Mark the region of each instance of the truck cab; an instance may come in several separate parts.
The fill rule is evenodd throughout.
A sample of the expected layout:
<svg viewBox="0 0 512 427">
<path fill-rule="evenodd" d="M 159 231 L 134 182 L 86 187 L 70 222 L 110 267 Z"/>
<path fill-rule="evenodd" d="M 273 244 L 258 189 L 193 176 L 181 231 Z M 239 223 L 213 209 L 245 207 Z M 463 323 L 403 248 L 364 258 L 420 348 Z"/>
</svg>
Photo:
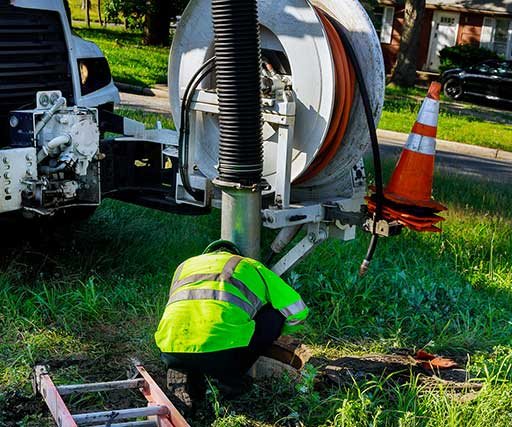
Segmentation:
<svg viewBox="0 0 512 427">
<path fill-rule="evenodd" d="M 113 82 L 108 63 L 101 51 L 96 45 L 73 34 L 65 2 L 60 0 L 0 0 L 0 214 L 18 211 L 28 218 L 54 215 L 57 211 L 82 217 L 84 212 L 91 212 L 106 197 L 170 212 L 195 215 L 209 213 L 209 207 L 176 203 L 177 149 L 177 132 L 169 129 L 146 129 L 144 124 L 113 113 L 113 106 L 120 101 L 118 91 Z"/>
</svg>

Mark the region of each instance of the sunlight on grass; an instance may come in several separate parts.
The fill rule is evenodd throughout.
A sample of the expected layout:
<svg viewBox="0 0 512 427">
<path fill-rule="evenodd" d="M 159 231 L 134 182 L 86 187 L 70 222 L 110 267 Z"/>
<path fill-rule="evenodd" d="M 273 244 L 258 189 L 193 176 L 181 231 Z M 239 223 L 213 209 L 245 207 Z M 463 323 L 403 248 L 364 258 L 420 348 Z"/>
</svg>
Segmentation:
<svg viewBox="0 0 512 427">
<path fill-rule="evenodd" d="M 141 41 L 141 33 L 125 31 L 122 27 L 96 27 L 89 29 L 84 24 L 75 24 L 74 28 L 79 36 L 98 45 L 108 60 L 114 81 L 143 86 L 150 86 L 167 83 L 167 67 L 169 51 L 169 47 L 142 46 Z"/>
<path fill-rule="evenodd" d="M 467 116 L 459 116 L 447 113 L 441 113 L 439 117 L 437 137 L 442 139 L 493 148 L 497 148 L 512 152 L 512 126 L 505 124 L 483 122 Z M 395 107 L 385 107 L 378 128 L 405 133 L 409 133 L 417 117 L 418 108 L 409 109 L 411 108 L 401 106 Z"/>
<path fill-rule="evenodd" d="M 466 399 L 446 389 L 425 390 L 413 381 L 400 385 L 388 378 L 378 378 L 344 387 L 317 387 L 314 369 L 306 373 L 299 387 L 286 378 L 255 385 L 248 394 L 233 401 L 208 402 L 208 417 L 194 419 L 193 425 L 238 426 L 304 425 L 311 426 L 377 426 L 476 427 L 509 426 L 512 371 L 512 273 L 512 189 L 506 185 L 473 180 L 456 175 L 438 174 L 435 179 L 434 197 L 449 207 L 441 234 L 421 234 L 405 230 L 400 236 L 381 240 L 369 272 L 364 279 L 358 277 L 359 264 L 364 257 L 369 237 L 361 232 L 353 242 L 326 241 L 286 278 L 302 295 L 312 311 L 302 338 L 317 355 L 334 359 L 342 355 L 389 351 L 393 347 L 423 348 L 445 355 L 471 356 L 467 368 L 483 382 L 483 391 Z M 8 406 L 13 392 L 29 394 L 29 373 L 33 362 L 72 359 L 78 353 L 92 362 L 87 368 L 55 373 L 76 382 L 98 369 L 95 360 L 108 360 L 110 366 L 122 372 L 128 356 L 135 355 L 154 368 L 161 366 L 152 336 L 167 299 L 171 275 L 176 266 L 187 257 L 200 253 L 209 242 L 217 238 L 220 226 L 219 211 L 203 217 L 182 217 L 107 200 L 89 220 L 69 227 L 55 224 L 26 239 L 24 245 L 5 243 L 0 278 L 0 330 L 0 410 L 3 398 Z M 166 117 L 125 111 L 134 118 L 155 121 Z M 29 258 L 29 253 L 44 253 L 47 257 Z M 263 240 L 268 241 L 273 235 L 266 229 Z M 385 164 L 387 177 L 393 165 Z"/>
</svg>

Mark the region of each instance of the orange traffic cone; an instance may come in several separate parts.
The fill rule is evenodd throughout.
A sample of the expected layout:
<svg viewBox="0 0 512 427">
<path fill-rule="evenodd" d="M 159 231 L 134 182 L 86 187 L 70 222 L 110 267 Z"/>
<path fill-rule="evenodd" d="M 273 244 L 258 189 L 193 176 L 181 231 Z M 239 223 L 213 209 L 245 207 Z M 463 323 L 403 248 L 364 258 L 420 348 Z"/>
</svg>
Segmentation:
<svg viewBox="0 0 512 427">
<path fill-rule="evenodd" d="M 433 225 L 445 219 L 435 214 L 447 208 L 431 198 L 434 167 L 434 161 L 439 105 L 440 84 L 435 82 L 430 85 L 429 92 L 421 107 L 416 121 L 410 134 L 388 185 L 384 190 L 384 199 L 382 209 L 382 218 L 391 221 L 397 221 L 407 227 L 417 231 L 442 231 Z M 367 198 L 369 212 L 376 212 L 376 197 L 373 195 Z"/>
<path fill-rule="evenodd" d="M 421 107 L 416 121 L 406 143 L 396 167 L 388 184 L 384 191 L 385 198 L 397 203 L 438 210 L 446 210 L 446 208 L 431 198 L 434 167 L 435 150 L 439 108 L 439 98 L 441 87 L 441 83 L 433 82 L 430 86 L 428 93 Z"/>
</svg>

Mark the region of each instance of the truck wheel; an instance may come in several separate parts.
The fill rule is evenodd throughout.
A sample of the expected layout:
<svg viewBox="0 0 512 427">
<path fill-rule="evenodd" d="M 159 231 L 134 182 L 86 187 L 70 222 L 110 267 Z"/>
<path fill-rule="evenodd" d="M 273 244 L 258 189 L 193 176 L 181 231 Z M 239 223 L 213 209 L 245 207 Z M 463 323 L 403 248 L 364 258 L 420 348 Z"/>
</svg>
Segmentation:
<svg viewBox="0 0 512 427">
<path fill-rule="evenodd" d="M 443 89 L 445 95 L 453 99 L 460 99 L 463 95 L 463 89 L 461 81 L 455 78 L 451 78 L 445 82 Z"/>
</svg>

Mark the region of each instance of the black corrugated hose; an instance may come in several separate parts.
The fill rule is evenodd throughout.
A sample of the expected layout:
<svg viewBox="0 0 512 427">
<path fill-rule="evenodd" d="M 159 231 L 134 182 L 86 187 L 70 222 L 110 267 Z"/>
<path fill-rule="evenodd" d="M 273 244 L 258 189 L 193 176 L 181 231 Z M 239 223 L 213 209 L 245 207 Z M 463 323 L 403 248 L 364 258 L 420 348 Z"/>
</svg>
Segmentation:
<svg viewBox="0 0 512 427">
<path fill-rule="evenodd" d="M 219 181 L 226 183 L 251 187 L 260 184 L 263 167 L 263 159 L 260 75 L 261 59 L 257 7 L 257 0 L 212 0 L 212 12 L 215 37 L 216 75 L 220 114 L 219 119 L 220 132 L 219 153 Z"/>
</svg>

